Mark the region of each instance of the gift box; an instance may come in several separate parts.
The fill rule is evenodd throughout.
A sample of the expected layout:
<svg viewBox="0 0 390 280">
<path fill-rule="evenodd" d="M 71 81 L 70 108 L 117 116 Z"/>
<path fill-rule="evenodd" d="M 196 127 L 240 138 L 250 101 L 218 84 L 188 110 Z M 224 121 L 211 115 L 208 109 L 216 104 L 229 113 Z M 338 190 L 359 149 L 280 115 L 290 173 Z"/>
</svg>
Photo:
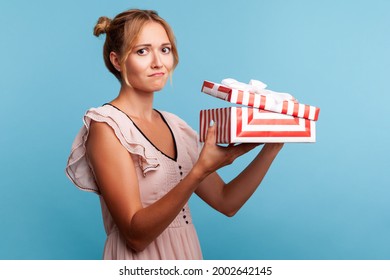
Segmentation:
<svg viewBox="0 0 390 280">
<path fill-rule="evenodd" d="M 276 92 L 266 89 L 267 85 L 260 81 L 256 80 L 252 80 L 247 84 L 239 82 L 231 78 L 222 80 L 221 84 L 208 81 L 204 81 L 202 87 L 202 92 L 227 101 L 236 104 L 246 105 L 248 107 L 231 107 L 205 110 L 201 110 L 200 115 L 200 141 L 204 142 L 206 137 L 210 121 L 212 120 L 216 122 L 217 134 L 217 143 L 272 143 L 303 142 L 316 142 L 316 122 L 318 118 L 320 109 L 316 107 L 299 103 L 291 94 Z"/>
<path fill-rule="evenodd" d="M 224 85 L 208 81 L 204 81 L 202 87 L 202 92 L 227 101 L 231 103 L 240 104 L 259 109 L 292 116 L 317 121 L 318 119 L 320 109 L 316 107 L 299 103 L 295 100 L 278 100 L 273 97 L 272 94 L 267 94 L 267 92 L 273 92 L 268 90 L 263 90 L 264 94 L 260 94 L 245 90 L 232 88 Z"/>
<path fill-rule="evenodd" d="M 211 120 L 215 121 L 217 130 L 216 133 L 217 143 L 269 143 L 304 142 L 316 142 L 316 135 L 315 130 L 316 128 L 315 121 L 309 119 L 295 117 L 288 115 L 271 112 L 255 108 L 241 107 L 230 107 L 226 108 L 221 108 L 205 110 L 200 110 L 200 141 L 204 143 L 206 136 L 208 127 Z"/>
</svg>

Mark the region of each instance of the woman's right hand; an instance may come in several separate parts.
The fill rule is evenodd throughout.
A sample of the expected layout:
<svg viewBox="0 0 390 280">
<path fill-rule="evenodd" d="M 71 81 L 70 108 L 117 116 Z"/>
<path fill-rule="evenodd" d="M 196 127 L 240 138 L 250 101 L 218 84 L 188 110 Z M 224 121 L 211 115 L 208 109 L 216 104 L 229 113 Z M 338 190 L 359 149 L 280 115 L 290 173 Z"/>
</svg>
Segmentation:
<svg viewBox="0 0 390 280">
<path fill-rule="evenodd" d="M 244 154 L 248 152 L 260 144 L 256 143 L 247 143 L 235 145 L 231 144 L 226 147 L 220 146 L 216 144 L 216 128 L 217 124 L 215 123 L 209 126 L 203 148 L 199 156 L 199 158 L 194 167 L 205 177 L 221 168 L 222 167 L 231 164 L 235 159 Z"/>
</svg>

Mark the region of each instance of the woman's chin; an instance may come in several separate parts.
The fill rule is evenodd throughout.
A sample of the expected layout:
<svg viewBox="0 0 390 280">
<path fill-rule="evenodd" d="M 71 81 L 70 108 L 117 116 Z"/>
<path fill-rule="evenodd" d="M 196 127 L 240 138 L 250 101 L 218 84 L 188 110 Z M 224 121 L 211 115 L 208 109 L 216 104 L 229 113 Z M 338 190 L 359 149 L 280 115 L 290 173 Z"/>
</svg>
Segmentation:
<svg viewBox="0 0 390 280">
<path fill-rule="evenodd" d="M 160 91 L 165 87 L 166 83 L 166 81 L 158 83 L 153 84 L 151 87 L 150 86 L 152 92 L 156 92 Z"/>
</svg>

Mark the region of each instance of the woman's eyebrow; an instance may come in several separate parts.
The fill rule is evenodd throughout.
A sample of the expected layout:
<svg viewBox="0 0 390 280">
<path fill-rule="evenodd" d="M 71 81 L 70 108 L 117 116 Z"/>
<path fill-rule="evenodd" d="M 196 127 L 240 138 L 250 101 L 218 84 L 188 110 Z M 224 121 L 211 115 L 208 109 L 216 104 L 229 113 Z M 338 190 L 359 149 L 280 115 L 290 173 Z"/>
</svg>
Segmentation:
<svg viewBox="0 0 390 280">
<path fill-rule="evenodd" d="M 135 46 L 135 48 L 144 47 L 151 47 L 152 45 L 153 44 L 146 43 L 144 44 L 139 44 Z M 161 46 L 169 46 L 172 44 L 168 42 L 169 43 L 162 43 Z"/>
</svg>

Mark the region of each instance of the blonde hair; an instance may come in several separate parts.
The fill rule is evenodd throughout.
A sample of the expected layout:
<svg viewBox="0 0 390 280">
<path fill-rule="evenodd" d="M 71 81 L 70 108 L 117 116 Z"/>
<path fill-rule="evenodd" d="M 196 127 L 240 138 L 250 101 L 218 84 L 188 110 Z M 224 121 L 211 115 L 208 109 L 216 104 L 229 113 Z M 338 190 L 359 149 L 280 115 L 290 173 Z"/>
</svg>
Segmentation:
<svg viewBox="0 0 390 280">
<path fill-rule="evenodd" d="M 103 56 L 105 64 L 109 71 L 122 83 L 124 78 L 124 82 L 129 85 L 127 78 L 127 70 L 125 66 L 125 62 L 129 54 L 134 46 L 138 36 L 144 25 L 149 22 L 153 21 L 161 24 L 165 30 L 169 39 L 174 60 L 172 72 L 178 64 L 179 60 L 175 37 L 173 31 L 168 23 L 158 15 L 157 11 L 149 10 L 132 9 L 123 12 L 114 17 L 112 20 L 110 18 L 103 16 L 99 18 L 94 28 L 93 34 L 98 37 L 102 34 L 107 34 L 103 48 Z M 115 52 L 118 56 L 120 65 L 122 69 L 122 73 L 115 68 L 110 59 L 110 52 Z"/>
</svg>

